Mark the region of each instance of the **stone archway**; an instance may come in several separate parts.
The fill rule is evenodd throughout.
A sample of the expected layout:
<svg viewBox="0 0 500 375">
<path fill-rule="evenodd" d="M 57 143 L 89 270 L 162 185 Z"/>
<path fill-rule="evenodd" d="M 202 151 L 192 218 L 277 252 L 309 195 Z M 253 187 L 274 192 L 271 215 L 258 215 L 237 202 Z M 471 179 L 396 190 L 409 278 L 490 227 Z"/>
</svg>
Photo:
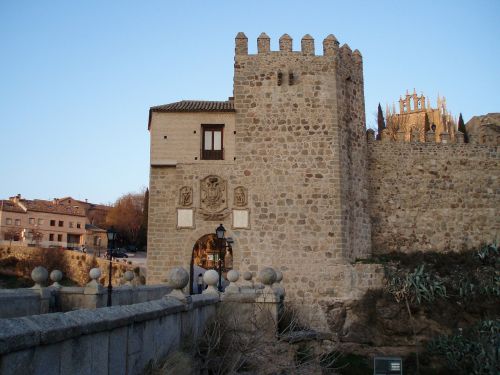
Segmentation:
<svg viewBox="0 0 500 375">
<path fill-rule="evenodd" d="M 214 269 L 218 272 L 219 270 L 219 250 L 214 233 L 202 235 L 193 246 L 190 264 L 190 294 L 193 294 L 193 285 L 198 279 L 199 275 L 203 273 L 205 270 Z M 228 271 L 233 268 L 233 250 L 230 243 L 226 243 L 221 255 L 222 276 L 225 277 Z"/>
</svg>

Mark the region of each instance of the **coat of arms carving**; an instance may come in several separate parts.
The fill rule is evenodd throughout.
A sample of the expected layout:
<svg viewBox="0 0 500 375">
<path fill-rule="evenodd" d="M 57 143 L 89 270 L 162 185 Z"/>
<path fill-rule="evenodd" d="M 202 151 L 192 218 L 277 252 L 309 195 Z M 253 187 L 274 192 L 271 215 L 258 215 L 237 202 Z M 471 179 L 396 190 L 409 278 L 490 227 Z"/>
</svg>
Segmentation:
<svg viewBox="0 0 500 375">
<path fill-rule="evenodd" d="M 248 203 L 248 197 L 246 188 L 242 186 L 239 186 L 234 189 L 234 205 L 238 207 L 245 207 Z"/>
<path fill-rule="evenodd" d="M 180 189 L 179 196 L 179 205 L 184 207 L 188 207 L 192 205 L 193 201 L 193 194 L 192 187 L 184 186 Z"/>
<path fill-rule="evenodd" d="M 230 213 L 227 209 L 227 182 L 218 176 L 210 175 L 200 181 L 200 213 L 208 220 L 217 220 L 226 216 Z"/>
</svg>

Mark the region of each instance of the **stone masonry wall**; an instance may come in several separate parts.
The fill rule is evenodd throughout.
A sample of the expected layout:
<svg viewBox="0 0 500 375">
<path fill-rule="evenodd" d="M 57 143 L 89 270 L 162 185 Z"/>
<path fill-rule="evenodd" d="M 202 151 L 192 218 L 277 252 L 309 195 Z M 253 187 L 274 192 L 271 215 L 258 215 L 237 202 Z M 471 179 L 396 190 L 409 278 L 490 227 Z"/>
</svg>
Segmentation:
<svg viewBox="0 0 500 375">
<path fill-rule="evenodd" d="M 6 264 L 2 264 L 3 271 L 11 272 L 13 271 L 19 276 L 30 277 L 31 270 L 37 266 L 43 266 L 50 272 L 55 269 L 62 271 L 64 275 L 82 286 L 90 281 L 89 274 L 90 269 L 96 267 L 100 268 L 102 274 L 100 279 L 101 283 L 107 285 L 109 265 L 109 261 L 86 254 L 70 250 L 56 249 L 52 248 L 48 249 L 29 247 L 16 246 L 10 247 L 5 246 L 0 248 L 0 261 L 15 257 L 20 263 L 13 268 Z M 118 262 L 114 261 L 112 267 L 112 281 L 113 285 L 120 285 L 124 273 L 128 270 L 133 270 L 134 267 L 124 262 Z"/>
<path fill-rule="evenodd" d="M 473 248 L 500 238 L 500 158 L 498 148 L 479 145 L 463 144 L 414 143 L 370 141 L 368 147 L 370 198 L 370 212 L 372 224 L 372 243 L 374 255 L 395 251 L 409 252 L 434 250 L 441 251 L 457 251 Z"/>
</svg>

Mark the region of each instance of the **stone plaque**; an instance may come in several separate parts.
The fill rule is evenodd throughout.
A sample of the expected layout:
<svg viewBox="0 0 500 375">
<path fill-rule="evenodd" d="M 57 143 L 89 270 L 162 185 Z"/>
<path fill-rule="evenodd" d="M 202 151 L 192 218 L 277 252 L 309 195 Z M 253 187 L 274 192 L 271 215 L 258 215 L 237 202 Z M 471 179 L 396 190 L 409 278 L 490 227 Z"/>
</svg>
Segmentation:
<svg viewBox="0 0 500 375">
<path fill-rule="evenodd" d="M 193 228 L 194 226 L 194 220 L 193 209 L 177 209 L 177 227 L 180 228 Z"/>
<path fill-rule="evenodd" d="M 249 211 L 247 210 L 239 210 L 235 209 L 231 212 L 233 212 L 233 222 L 232 224 L 233 228 L 249 229 Z"/>
<path fill-rule="evenodd" d="M 187 186 L 183 186 L 180 190 L 179 195 L 179 205 L 184 207 L 188 207 L 192 205 L 193 201 L 193 195 L 192 188 Z"/>
<path fill-rule="evenodd" d="M 234 205 L 237 207 L 243 207 L 247 206 L 248 202 L 248 196 L 246 188 L 242 186 L 239 186 L 234 189 Z"/>
</svg>

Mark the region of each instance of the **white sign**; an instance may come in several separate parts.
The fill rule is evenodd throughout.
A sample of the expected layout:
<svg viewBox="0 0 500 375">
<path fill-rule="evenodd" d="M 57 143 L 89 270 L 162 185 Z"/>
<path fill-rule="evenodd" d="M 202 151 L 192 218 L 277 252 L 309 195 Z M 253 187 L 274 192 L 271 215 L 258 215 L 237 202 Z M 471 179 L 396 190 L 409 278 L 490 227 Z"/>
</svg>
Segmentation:
<svg viewBox="0 0 500 375">
<path fill-rule="evenodd" d="M 233 228 L 240 228 L 245 229 L 249 228 L 249 211 L 247 210 L 234 210 L 233 208 L 233 213 L 232 218 L 233 216 L 233 222 L 232 224 Z"/>
<path fill-rule="evenodd" d="M 193 213 L 193 209 L 177 209 L 177 227 L 180 228 L 190 228 L 194 227 Z"/>
</svg>

